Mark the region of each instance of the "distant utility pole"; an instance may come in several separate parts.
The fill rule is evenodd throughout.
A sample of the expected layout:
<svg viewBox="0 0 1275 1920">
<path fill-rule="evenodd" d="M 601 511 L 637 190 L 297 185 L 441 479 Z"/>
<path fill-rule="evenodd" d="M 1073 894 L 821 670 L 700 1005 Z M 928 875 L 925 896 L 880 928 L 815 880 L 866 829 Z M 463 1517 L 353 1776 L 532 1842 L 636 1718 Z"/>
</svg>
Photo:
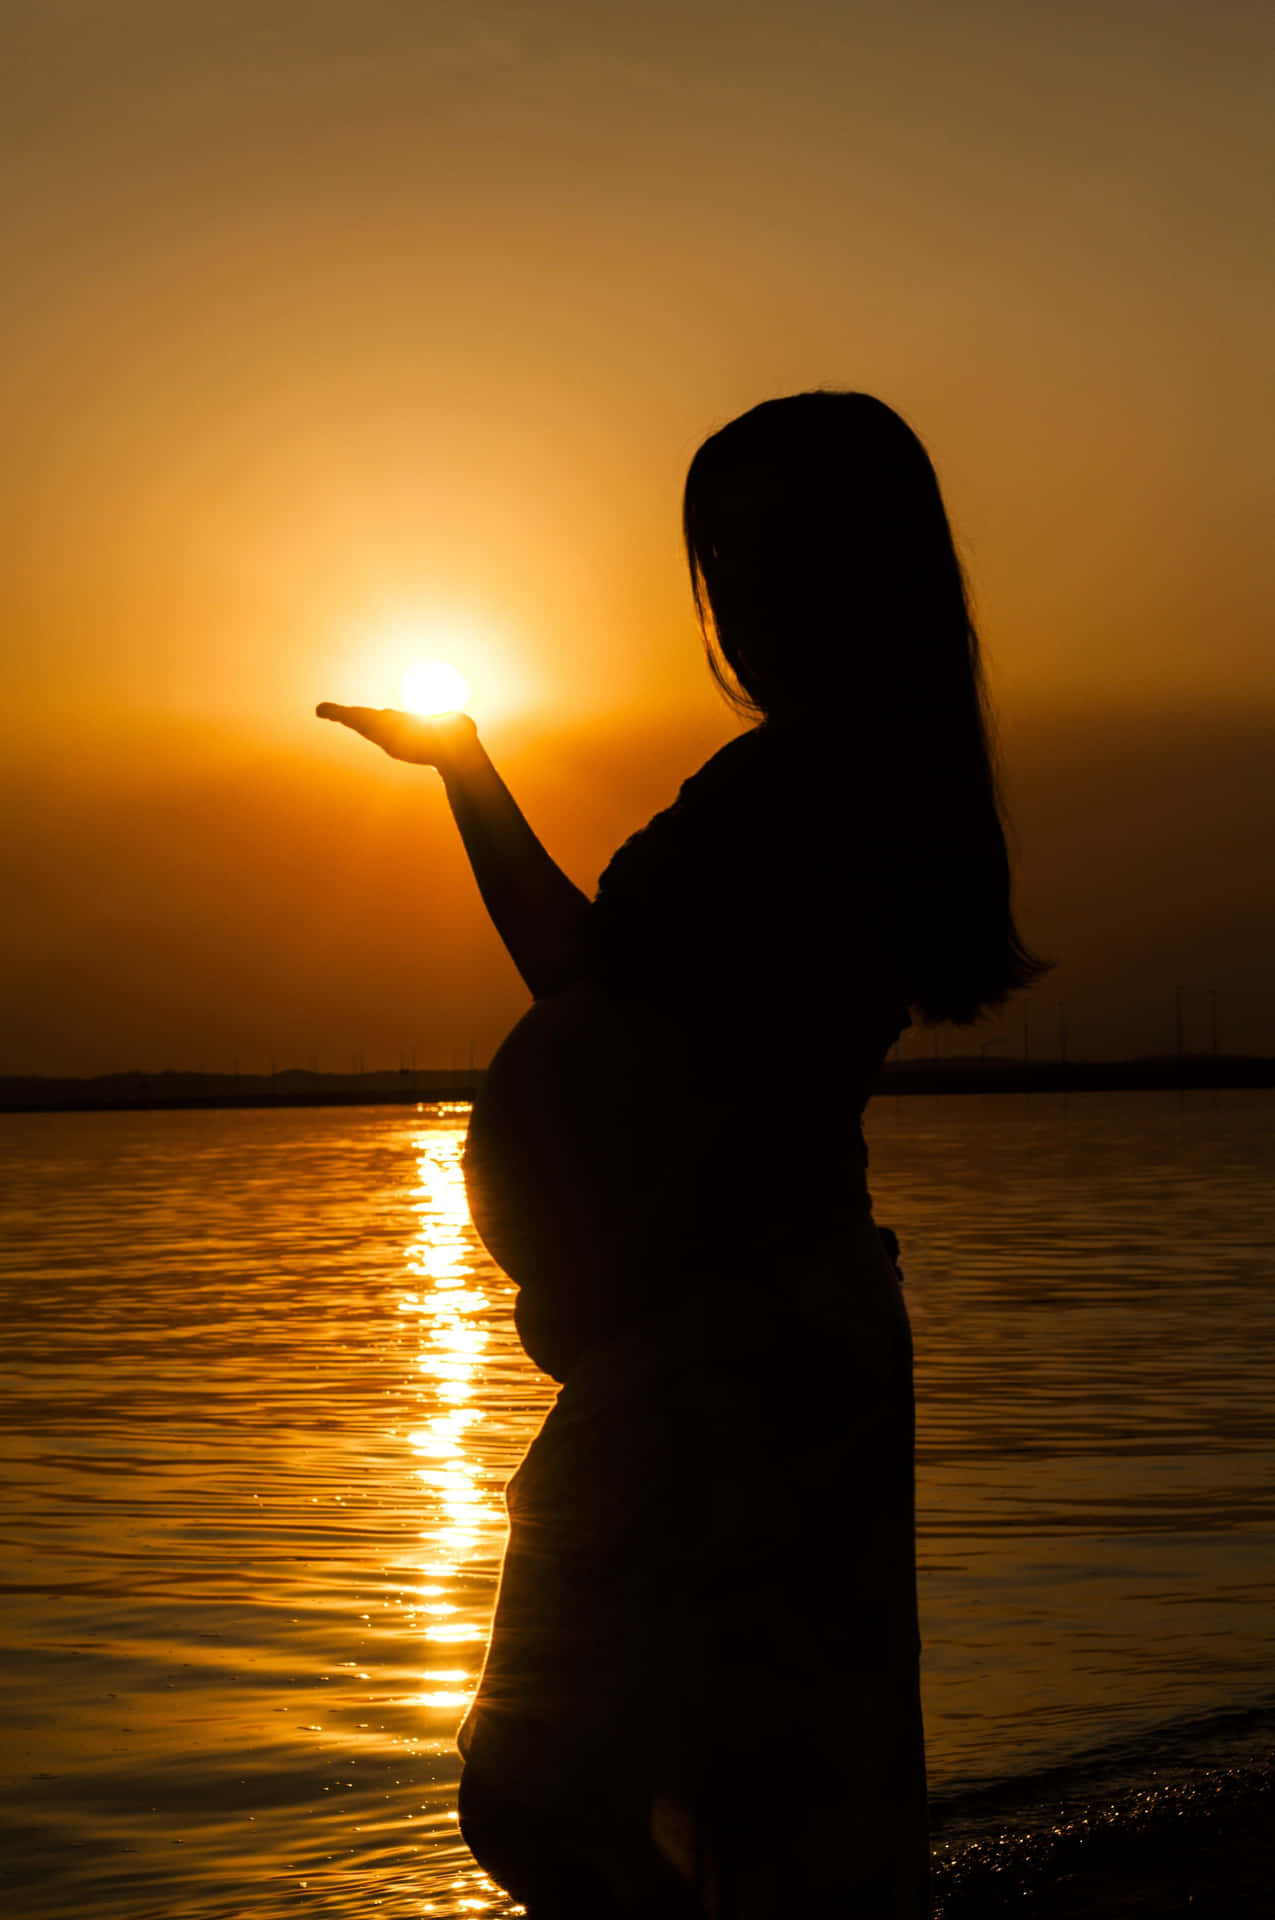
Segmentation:
<svg viewBox="0 0 1275 1920">
<path fill-rule="evenodd" d="M 1210 1005 L 1211 1046 L 1213 1055 L 1219 1054 L 1218 1006 L 1218 997 L 1216 989 L 1210 989 L 1209 995 Z"/>
<path fill-rule="evenodd" d="M 1065 1001 L 1059 999 L 1058 1006 L 1058 1040 L 1059 1058 L 1061 1063 L 1066 1063 L 1068 1058 L 1068 1036 L 1066 1016 Z"/>
<path fill-rule="evenodd" d="M 1030 1028 L 1029 1023 L 1030 1003 L 1025 999 L 1023 1005 L 1023 1037 L 1022 1050 L 1024 1063 L 1028 1063 L 1030 1059 Z"/>
<path fill-rule="evenodd" d="M 1180 984 L 1175 987 L 1175 1005 L 1176 1049 L 1179 1062 L 1183 1059 L 1184 1048 L 1184 1019 L 1183 1008 L 1184 986 Z"/>
</svg>

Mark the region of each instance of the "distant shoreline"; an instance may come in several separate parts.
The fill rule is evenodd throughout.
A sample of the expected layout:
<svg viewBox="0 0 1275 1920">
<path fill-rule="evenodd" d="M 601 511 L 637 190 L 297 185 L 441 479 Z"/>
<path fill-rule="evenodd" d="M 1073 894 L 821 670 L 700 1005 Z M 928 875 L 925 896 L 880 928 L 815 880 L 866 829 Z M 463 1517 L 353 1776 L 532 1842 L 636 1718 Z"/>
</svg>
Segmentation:
<svg viewBox="0 0 1275 1920">
<path fill-rule="evenodd" d="M 480 1089 L 486 1070 L 406 1069 L 339 1076 L 293 1069 L 270 1075 L 226 1075 L 191 1072 L 131 1073 L 92 1077 L 13 1076 L 0 1079 L 0 1112 L 139 1111 L 182 1109 L 469 1103 Z M 874 1089 L 878 1095 L 1252 1089 L 1275 1087 L 1275 1059 L 1260 1056 L 1176 1055 L 1112 1061 L 1041 1062 L 963 1058 L 887 1062 Z"/>
</svg>

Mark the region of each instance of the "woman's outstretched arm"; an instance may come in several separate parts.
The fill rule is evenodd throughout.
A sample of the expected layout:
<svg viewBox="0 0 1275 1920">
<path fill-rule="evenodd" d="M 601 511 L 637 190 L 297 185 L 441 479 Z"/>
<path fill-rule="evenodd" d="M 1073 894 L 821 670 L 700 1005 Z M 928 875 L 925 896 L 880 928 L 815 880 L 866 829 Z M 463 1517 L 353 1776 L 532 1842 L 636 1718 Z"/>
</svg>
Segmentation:
<svg viewBox="0 0 1275 1920">
<path fill-rule="evenodd" d="M 426 719 L 401 712 L 323 703 L 316 708 L 318 717 L 344 724 L 398 760 L 438 769 L 482 897 L 497 930 L 527 986 L 538 999 L 577 983 L 586 971 L 586 923 L 590 902 L 548 855 L 488 757 L 472 720 L 461 713 Z"/>
</svg>

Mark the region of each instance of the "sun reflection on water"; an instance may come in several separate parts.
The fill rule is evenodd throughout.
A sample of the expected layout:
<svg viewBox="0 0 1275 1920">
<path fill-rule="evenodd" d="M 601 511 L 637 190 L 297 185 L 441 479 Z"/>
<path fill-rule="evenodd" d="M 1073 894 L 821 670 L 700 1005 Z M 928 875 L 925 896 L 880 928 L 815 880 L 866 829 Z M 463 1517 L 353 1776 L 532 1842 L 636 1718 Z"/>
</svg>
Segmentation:
<svg viewBox="0 0 1275 1920">
<path fill-rule="evenodd" d="M 420 1584 L 411 1591 L 422 1640 L 430 1646 L 473 1655 L 472 1665 L 427 1666 L 419 1676 L 425 1687 L 412 1702 L 459 1722 L 472 1697 L 484 1649 L 486 1623 L 475 1618 L 471 1599 L 459 1590 L 458 1577 L 480 1549 L 489 1548 L 493 1530 L 503 1531 L 503 1509 L 494 1494 L 483 1487 L 474 1456 L 475 1432 L 485 1417 L 476 1396 L 490 1334 L 481 1319 L 493 1305 L 477 1264 L 460 1162 L 463 1128 L 419 1134 L 413 1143 L 417 1164 L 416 1231 L 406 1251 L 405 1266 L 415 1285 L 400 1300 L 399 1311 L 415 1321 L 419 1343 L 414 1364 L 421 1384 L 420 1421 L 407 1436 L 424 1496 Z"/>
<path fill-rule="evenodd" d="M 481 1677 L 506 1523 L 503 1487 L 527 1442 L 536 1387 L 511 1418 L 506 1389 L 512 1363 L 521 1384 L 523 1370 L 509 1312 L 511 1285 L 486 1254 L 471 1222 L 461 1169 L 469 1106 L 418 1109 L 419 1123 L 402 1141 L 414 1159 L 414 1177 L 406 1199 L 416 1222 L 402 1254 L 401 1284 L 393 1301 L 401 1333 L 397 1348 L 403 1370 L 396 1447 L 407 1449 L 407 1475 L 419 1531 L 416 1550 L 395 1563 L 395 1602 L 407 1640 L 396 1701 L 413 1719 L 409 1745 L 435 1755 L 454 1754 L 453 1742 Z M 429 1895 L 415 1911 L 447 1916 L 522 1913 L 479 1867 L 462 1844 L 444 1778 L 438 1784 L 436 1849 L 417 1893 Z"/>
</svg>

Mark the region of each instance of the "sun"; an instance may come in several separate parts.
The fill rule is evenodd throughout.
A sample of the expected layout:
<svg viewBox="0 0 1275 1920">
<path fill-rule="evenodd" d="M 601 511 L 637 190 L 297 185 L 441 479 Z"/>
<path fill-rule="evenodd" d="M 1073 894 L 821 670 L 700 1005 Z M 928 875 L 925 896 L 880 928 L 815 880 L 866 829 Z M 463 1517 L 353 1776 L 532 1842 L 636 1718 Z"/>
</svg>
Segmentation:
<svg viewBox="0 0 1275 1920">
<path fill-rule="evenodd" d="M 432 659 L 415 662 L 406 668 L 398 682 L 398 698 L 401 708 L 418 715 L 429 716 L 464 710 L 471 698 L 472 688 L 466 676 L 449 663 L 441 660 Z"/>
</svg>

